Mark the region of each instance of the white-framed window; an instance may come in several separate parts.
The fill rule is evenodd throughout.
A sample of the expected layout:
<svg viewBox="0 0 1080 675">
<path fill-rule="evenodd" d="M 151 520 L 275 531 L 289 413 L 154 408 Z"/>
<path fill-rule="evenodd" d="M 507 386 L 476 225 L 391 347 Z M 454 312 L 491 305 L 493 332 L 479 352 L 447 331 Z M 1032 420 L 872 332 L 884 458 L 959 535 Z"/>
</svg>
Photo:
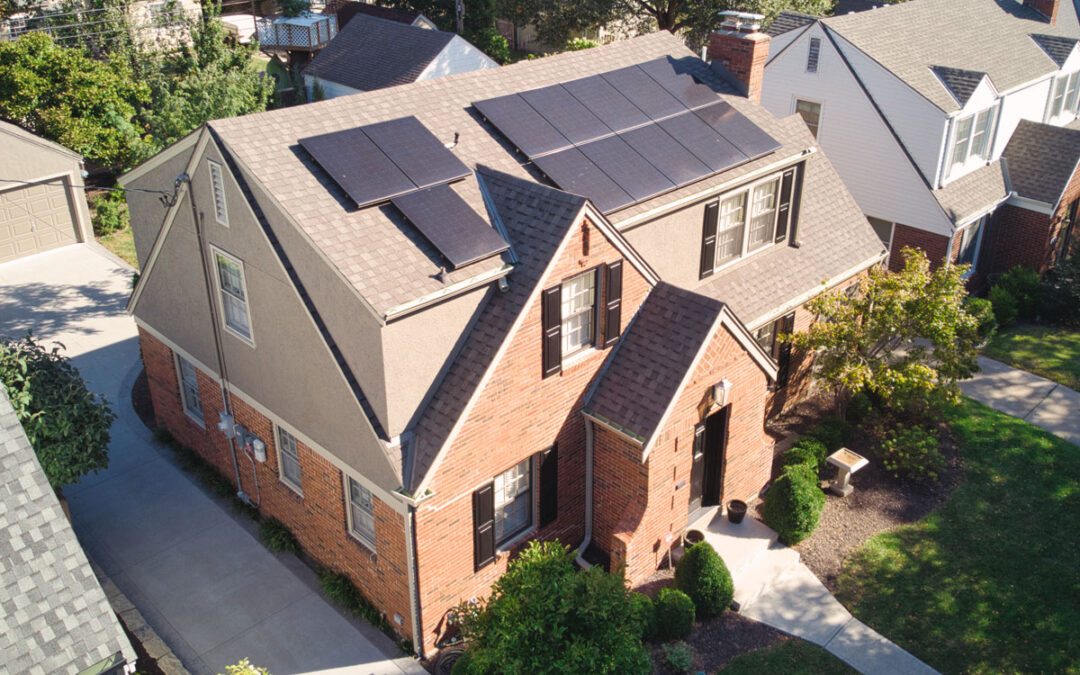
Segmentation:
<svg viewBox="0 0 1080 675">
<path fill-rule="evenodd" d="M 532 524 L 533 514 L 532 483 L 532 457 L 520 462 L 513 467 L 495 477 L 494 482 L 494 524 L 496 545 L 502 544 L 524 531 Z"/>
<path fill-rule="evenodd" d="M 819 102 L 803 99 L 795 99 L 795 112 L 801 116 L 814 137 L 818 139 L 821 118 L 822 104 Z"/>
<path fill-rule="evenodd" d="M 1066 120 L 1076 116 L 1080 105 L 1080 72 L 1060 75 L 1054 80 L 1048 105 L 1047 120 L 1052 121 Z"/>
<path fill-rule="evenodd" d="M 985 163 L 991 154 L 992 144 L 992 135 L 997 107 L 993 106 L 985 110 L 954 120 L 953 133 L 949 156 L 950 173 L 955 173 L 972 165 Z"/>
<path fill-rule="evenodd" d="M 894 223 L 886 220 L 868 216 L 867 219 L 872 227 L 887 249 L 891 251 L 891 245 L 894 228 Z"/>
<path fill-rule="evenodd" d="M 978 260 L 978 257 L 986 221 L 988 217 L 986 216 L 964 228 L 960 234 L 961 240 L 957 255 L 956 264 L 971 264 L 968 274 L 975 273 Z"/>
<path fill-rule="evenodd" d="M 180 375 L 180 388 L 183 407 L 186 414 L 203 426 L 203 411 L 200 400 L 197 373 L 195 366 L 181 356 L 177 355 L 178 370 Z"/>
<path fill-rule="evenodd" d="M 764 247 L 775 241 L 780 185 L 780 175 L 774 175 L 747 188 L 721 198 L 717 232 L 715 266 L 717 268 Z"/>
<path fill-rule="evenodd" d="M 562 354 L 564 358 L 584 349 L 593 344 L 595 338 L 596 270 L 593 269 L 565 281 L 561 285 Z"/>
<path fill-rule="evenodd" d="M 370 549 L 375 552 L 375 535 L 374 498 L 372 492 L 350 477 L 346 476 L 348 505 L 347 514 L 349 533 Z"/>
<path fill-rule="evenodd" d="M 227 330 L 248 343 L 253 344 L 251 327 L 247 301 L 247 292 L 242 261 L 215 248 L 213 250 L 224 323 Z"/>
<path fill-rule="evenodd" d="M 223 169 L 220 163 L 208 159 L 208 163 L 215 208 L 215 217 L 218 223 L 228 227 L 228 217 L 225 194 Z"/>
<path fill-rule="evenodd" d="M 813 36 L 809 41 L 809 46 L 806 71 L 810 73 L 817 73 L 819 64 L 821 39 Z"/>
<path fill-rule="evenodd" d="M 279 476 L 284 483 L 298 492 L 302 492 L 302 476 L 299 458 L 297 441 L 294 436 L 283 428 L 278 425 L 277 430 L 277 440 Z"/>
</svg>

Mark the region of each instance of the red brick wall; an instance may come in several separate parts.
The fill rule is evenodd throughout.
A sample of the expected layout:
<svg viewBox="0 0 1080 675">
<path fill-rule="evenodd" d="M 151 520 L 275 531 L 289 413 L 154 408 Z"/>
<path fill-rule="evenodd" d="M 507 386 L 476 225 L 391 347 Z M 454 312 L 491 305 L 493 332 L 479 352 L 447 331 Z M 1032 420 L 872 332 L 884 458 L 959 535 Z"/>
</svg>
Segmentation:
<svg viewBox="0 0 1080 675">
<path fill-rule="evenodd" d="M 1043 272 L 1049 260 L 1049 246 L 1051 223 L 1050 216 L 1009 204 L 999 207 L 987 243 L 991 246 L 982 259 L 986 266 L 985 273 L 1001 273 L 1017 265 L 1024 265 Z"/>
<path fill-rule="evenodd" d="M 445 628 L 445 614 L 461 600 L 488 595 L 492 582 L 505 571 L 509 553 L 500 553 L 496 561 L 474 574 L 473 531 L 471 494 L 498 474 L 558 441 L 559 510 L 557 520 L 536 535 L 543 539 L 555 538 L 574 546 L 583 538 L 584 462 L 584 424 L 580 411 L 585 392 L 610 349 L 588 351 L 560 374 L 542 379 L 541 304 L 537 295 L 486 386 L 429 485 L 435 495 L 421 503 L 417 512 L 417 534 L 424 641 L 429 649 Z M 582 230 L 571 233 L 562 257 L 554 262 L 543 285 L 549 287 L 601 263 L 619 260 L 622 256 L 595 227 L 589 226 L 589 252 L 584 252 Z M 624 264 L 622 319 L 624 328 L 649 291 L 649 284 L 628 262 Z"/>
<path fill-rule="evenodd" d="M 761 33 L 750 34 L 724 30 L 710 34 L 709 58 L 721 64 L 735 77 L 747 87 L 747 97 L 756 103 L 760 103 L 764 70 L 769 51 L 770 39 L 768 35 Z"/>
<path fill-rule="evenodd" d="M 767 378 L 760 368 L 726 328 L 720 328 L 712 340 L 684 390 L 678 394 L 667 422 L 658 432 L 643 472 L 633 466 L 634 452 L 640 459 L 641 449 L 614 433 L 599 427 L 595 438 L 595 469 L 599 486 L 594 519 L 594 537 L 598 543 L 612 541 L 612 565 L 625 564 L 626 578 L 631 585 L 640 584 L 655 570 L 667 552 L 672 534 L 679 534 L 687 526 L 694 436 L 694 428 L 713 411 L 707 408 L 712 385 L 724 377 L 732 382 L 728 436 L 724 461 L 723 501 L 754 498 L 769 480 L 773 453 L 771 439 L 764 430 Z M 616 524 L 612 513 L 602 513 L 609 505 L 622 509 Z"/>
<path fill-rule="evenodd" d="M 933 270 L 945 262 L 949 243 L 949 237 L 901 224 L 896 222 L 895 226 L 889 262 L 889 270 L 898 271 L 904 267 L 901 252 L 904 247 L 910 247 L 922 249 L 926 254 Z"/>
<path fill-rule="evenodd" d="M 231 399 L 235 420 L 265 442 L 267 447 L 267 462 L 254 464 L 258 480 L 256 489 L 251 462 L 241 448 L 236 451 L 242 488 L 252 500 L 259 500 L 259 511 L 263 516 L 276 518 L 289 527 L 307 553 L 322 565 L 348 575 L 362 592 L 392 621 L 395 613 L 402 617 L 402 623 L 394 626 L 403 635 L 412 636 L 403 517 L 376 497 L 374 501 L 375 510 L 376 550 L 374 554 L 347 533 L 346 500 L 342 471 L 298 440 L 297 447 L 301 468 L 303 497 L 279 479 L 276 438 L 273 422 L 235 394 Z M 220 388 L 215 379 L 198 370 L 199 388 L 206 426 L 202 429 L 183 411 L 173 353 L 167 346 L 140 328 L 140 340 L 157 422 L 169 430 L 180 442 L 199 453 L 235 484 L 235 473 L 227 443 L 216 429 L 218 414 L 223 408 Z"/>
</svg>

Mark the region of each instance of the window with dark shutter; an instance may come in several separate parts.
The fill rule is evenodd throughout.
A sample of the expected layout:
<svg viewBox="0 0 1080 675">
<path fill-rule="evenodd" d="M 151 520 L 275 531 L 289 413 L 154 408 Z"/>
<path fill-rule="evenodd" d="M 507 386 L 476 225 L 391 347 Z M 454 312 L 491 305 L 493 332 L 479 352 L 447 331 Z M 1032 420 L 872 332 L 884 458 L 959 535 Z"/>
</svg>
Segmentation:
<svg viewBox="0 0 1080 675">
<path fill-rule="evenodd" d="M 604 296 L 605 300 L 604 309 L 604 321 L 603 346 L 609 346 L 617 342 L 621 334 L 621 305 L 623 261 L 619 260 L 605 266 Z"/>
<path fill-rule="evenodd" d="M 489 483 L 473 493 L 474 543 L 474 570 L 478 571 L 495 560 L 494 496 L 494 483 Z"/>
<path fill-rule="evenodd" d="M 798 235 L 798 223 L 805 170 L 805 162 L 794 167 L 794 182 L 789 202 L 790 204 L 788 222 L 788 241 L 789 245 L 796 248 L 799 246 Z"/>
<path fill-rule="evenodd" d="M 704 218 L 702 248 L 700 266 L 700 278 L 703 279 L 713 274 L 716 254 L 716 244 L 719 210 L 719 202 L 706 204 Z"/>
<path fill-rule="evenodd" d="M 543 340 L 542 345 L 543 377 L 548 377 L 561 372 L 561 284 L 543 290 L 542 297 L 542 308 Z"/>
<path fill-rule="evenodd" d="M 787 236 L 791 211 L 791 202 L 795 179 L 796 168 L 794 167 L 784 172 L 782 178 L 778 211 L 776 231 L 774 242 L 778 243 L 784 240 Z"/>
<path fill-rule="evenodd" d="M 551 448 L 540 453 L 539 479 L 540 483 L 539 500 L 539 526 L 543 527 L 555 521 L 558 516 L 558 446 L 556 442 Z"/>
<path fill-rule="evenodd" d="M 790 375 L 792 347 L 790 341 L 776 339 L 774 345 L 774 357 L 777 363 L 777 379 L 776 384 L 778 388 L 785 387 L 788 383 Z M 795 312 L 792 312 L 776 321 L 775 327 L 776 335 L 791 335 L 794 331 Z"/>
</svg>

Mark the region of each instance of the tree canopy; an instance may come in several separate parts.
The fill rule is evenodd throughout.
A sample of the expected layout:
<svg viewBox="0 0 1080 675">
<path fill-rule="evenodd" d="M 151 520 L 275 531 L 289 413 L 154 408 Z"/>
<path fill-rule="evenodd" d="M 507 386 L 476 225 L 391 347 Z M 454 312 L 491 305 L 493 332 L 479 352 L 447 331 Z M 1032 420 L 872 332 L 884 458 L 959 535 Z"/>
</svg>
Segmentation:
<svg viewBox="0 0 1080 675">
<path fill-rule="evenodd" d="M 109 428 L 116 417 L 104 398 L 90 392 L 80 374 L 60 352 L 62 344 L 48 350 L 28 335 L 20 340 L 5 340 L 0 343 L 0 380 L 52 487 L 58 489 L 67 484 L 77 482 L 87 473 L 108 467 Z"/>
</svg>

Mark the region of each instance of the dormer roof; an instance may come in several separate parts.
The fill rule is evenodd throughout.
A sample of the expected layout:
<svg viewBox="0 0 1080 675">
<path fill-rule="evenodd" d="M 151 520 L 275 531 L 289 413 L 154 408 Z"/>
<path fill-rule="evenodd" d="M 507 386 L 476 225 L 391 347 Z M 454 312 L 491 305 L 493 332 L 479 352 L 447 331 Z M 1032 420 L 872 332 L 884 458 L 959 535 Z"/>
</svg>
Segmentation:
<svg viewBox="0 0 1080 675">
<path fill-rule="evenodd" d="M 931 69 L 960 105 L 961 107 L 965 106 L 983 79 L 987 77 L 986 73 L 942 66 L 931 66 Z"/>
<path fill-rule="evenodd" d="M 1066 61 L 1075 48 L 1078 41 L 1076 38 L 1061 36 L 1038 34 L 1033 34 L 1031 37 L 1059 67 L 1064 65 Z"/>
</svg>

